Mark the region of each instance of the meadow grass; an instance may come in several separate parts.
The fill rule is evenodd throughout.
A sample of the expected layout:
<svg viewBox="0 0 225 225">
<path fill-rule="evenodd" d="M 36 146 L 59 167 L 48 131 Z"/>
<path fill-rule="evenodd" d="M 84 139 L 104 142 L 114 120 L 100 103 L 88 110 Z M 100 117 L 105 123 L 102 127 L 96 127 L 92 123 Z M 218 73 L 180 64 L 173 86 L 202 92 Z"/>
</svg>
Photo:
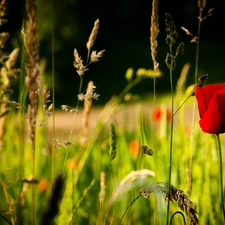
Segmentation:
<svg viewBox="0 0 225 225">
<path fill-rule="evenodd" d="M 164 98 L 158 97 L 156 87 L 157 77 L 162 76 L 157 59 L 157 37 L 159 33 L 158 18 L 158 1 L 153 1 L 150 33 L 151 56 L 153 61 L 153 70 L 141 68 L 135 72 L 129 67 L 126 73 L 127 85 L 119 96 L 114 96 L 102 109 L 95 121 L 91 121 L 92 103 L 100 98 L 93 80 L 89 82 L 87 88 L 82 86 L 85 72 L 91 68 L 91 64 L 99 62 L 106 50 L 92 51 L 100 26 L 100 19 L 96 20 L 86 44 L 87 56 L 85 60 L 75 47 L 74 52 L 74 66 L 80 79 L 77 102 L 76 106 L 61 105 L 66 117 L 67 113 L 72 113 L 74 118 L 70 127 L 65 127 L 67 139 L 62 138 L 57 131 L 54 103 L 54 90 L 50 93 L 44 82 L 46 78 L 40 72 L 37 14 L 36 1 L 26 0 L 27 16 L 23 33 L 25 53 L 21 68 L 20 95 L 17 102 L 11 100 L 9 90 L 14 79 L 18 77 L 18 69 L 14 67 L 18 54 L 18 48 L 14 49 L 10 55 L 2 56 L 1 78 L 0 151 L 0 224 L 41 224 L 95 224 L 99 225 L 110 224 L 224 224 L 224 218 L 221 203 L 221 196 L 217 193 L 224 193 L 220 175 L 223 167 L 219 167 L 222 157 L 217 154 L 218 150 L 217 140 L 214 136 L 203 133 L 199 128 L 196 117 L 195 97 L 193 95 L 194 86 L 186 87 L 186 81 L 190 64 L 185 64 L 176 86 L 173 81 L 173 72 L 184 49 L 184 43 L 175 46 L 177 34 L 175 23 L 171 15 L 167 13 L 166 20 L 168 55 L 165 51 L 165 62 L 169 70 L 171 92 Z M 153 82 L 154 89 L 151 100 L 129 104 L 134 96 L 131 95 L 132 89 L 141 82 Z M 210 16 L 211 11 L 203 18 L 202 11 L 207 2 L 198 0 L 199 11 L 200 9 L 196 62 L 195 85 L 202 85 L 201 77 L 198 81 L 198 69 L 200 30 L 201 22 Z M 3 51 L 8 34 L 2 33 L 0 46 Z M 2 1 L 0 9 L 4 12 L 6 1 Z M 54 56 L 52 62 L 53 69 L 52 78 L 54 84 Z M 220 143 L 222 148 L 225 138 L 221 135 Z M 82 113 L 82 119 L 77 120 L 77 114 Z M 80 132 L 74 129 L 81 123 Z M 52 43 L 54 51 L 54 35 L 52 35 Z M 189 36 L 189 29 L 183 28 Z M 197 39 L 194 35 L 192 41 Z M 89 125 L 94 122 L 94 127 Z M 82 111 L 82 101 L 84 106 Z"/>
</svg>

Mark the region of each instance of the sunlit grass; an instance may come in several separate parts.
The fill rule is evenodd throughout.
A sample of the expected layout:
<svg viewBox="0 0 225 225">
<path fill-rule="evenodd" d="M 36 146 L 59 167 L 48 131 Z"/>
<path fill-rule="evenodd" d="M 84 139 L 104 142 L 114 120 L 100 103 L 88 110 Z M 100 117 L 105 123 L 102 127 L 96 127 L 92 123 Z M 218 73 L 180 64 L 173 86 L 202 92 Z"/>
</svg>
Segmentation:
<svg viewBox="0 0 225 225">
<path fill-rule="evenodd" d="M 11 224 L 94 224 L 100 225 L 113 224 L 154 224 L 159 225 L 164 224 L 173 217 L 173 224 L 183 224 L 185 218 L 186 224 L 198 224 L 192 220 L 197 215 L 200 224 L 223 224 L 223 216 L 221 208 L 221 200 L 218 194 L 220 189 L 219 168 L 219 157 L 215 137 L 204 133 L 200 129 L 198 123 L 198 112 L 194 113 L 195 118 L 192 123 L 192 108 L 196 101 L 195 96 L 191 96 L 194 86 L 186 87 L 185 80 L 190 66 L 186 64 L 176 88 L 172 88 L 173 100 L 171 105 L 171 93 L 158 94 L 157 89 L 152 93 L 141 94 L 133 92 L 133 88 L 143 82 L 151 84 L 162 75 L 158 70 L 156 74 L 153 70 L 141 68 L 136 71 L 129 67 L 123 79 L 127 79 L 127 83 L 120 95 L 116 96 L 112 93 L 112 99 L 105 105 L 97 108 L 93 106 L 99 95 L 94 91 L 98 89 L 92 81 L 87 89 L 83 87 L 84 74 L 89 68 L 90 64 L 98 62 L 103 55 L 104 51 L 91 51 L 99 29 L 100 21 L 96 20 L 87 43 L 87 62 L 83 63 L 82 57 L 74 49 L 74 66 L 80 78 L 80 86 L 78 92 L 72 95 L 79 94 L 77 104 L 74 108 L 63 104 L 64 111 L 52 110 L 51 103 L 48 99 L 49 95 L 44 83 L 44 79 L 39 79 L 28 83 L 28 87 L 38 81 L 38 86 L 32 86 L 30 99 L 37 108 L 34 124 L 30 118 L 32 114 L 25 101 L 26 87 L 21 84 L 21 91 L 18 100 L 20 104 L 10 101 L 10 95 L 4 91 L 1 100 L 1 118 L 5 122 L 0 124 L 2 133 L 0 155 L 0 224 L 4 225 Z M 156 59 L 157 35 L 154 39 L 154 66 L 158 66 Z M 38 71 L 38 61 L 32 68 L 28 62 L 24 67 Z M 224 149 L 225 136 L 221 134 L 221 145 Z M 32 34 L 36 37 L 37 33 L 37 23 Z M 30 16 L 35 19 L 36 11 L 32 12 Z M 171 80 L 173 75 L 169 67 Z M 30 44 L 30 52 L 34 50 Z M 32 54 L 27 53 L 32 60 Z M 25 80 L 24 73 L 21 78 Z M 170 205 L 166 207 L 169 199 Z M 29 4 L 34 2 L 27 0 Z M 173 152 L 173 160 L 170 159 Z M 7 109 L 6 114 L 2 112 Z M 54 120 L 52 125 L 52 116 Z"/>
</svg>

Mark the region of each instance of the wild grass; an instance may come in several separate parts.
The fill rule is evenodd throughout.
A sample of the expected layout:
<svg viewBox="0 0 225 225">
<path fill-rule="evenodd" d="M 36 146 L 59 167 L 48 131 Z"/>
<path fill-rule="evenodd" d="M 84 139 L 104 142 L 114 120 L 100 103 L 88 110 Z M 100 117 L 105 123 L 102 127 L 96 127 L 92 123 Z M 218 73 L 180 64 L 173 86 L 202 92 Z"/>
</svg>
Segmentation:
<svg viewBox="0 0 225 225">
<path fill-rule="evenodd" d="M 106 50 L 97 51 L 93 49 L 101 24 L 99 19 L 96 20 L 86 44 L 87 56 L 85 61 L 79 53 L 79 49 L 73 48 L 75 74 L 81 78 L 75 107 L 62 104 L 66 119 L 68 113 L 74 114 L 70 127 L 65 127 L 67 139 L 63 140 L 56 129 L 54 85 L 51 93 L 45 83 L 45 74 L 40 73 L 41 65 L 39 55 L 37 9 L 35 0 L 26 0 L 26 26 L 23 31 L 24 46 L 18 46 L 8 54 L 4 53 L 4 47 L 8 37 L 6 33 L 0 33 L 1 62 L 0 149 L 0 224 L 41 224 L 146 224 L 224 224 L 224 206 L 220 204 L 223 197 L 223 150 L 224 136 L 220 134 L 220 139 L 203 133 L 196 122 L 194 86 L 203 86 L 208 75 L 198 75 L 200 31 L 200 24 L 213 13 L 210 9 L 205 17 L 202 13 L 207 1 L 198 1 L 199 13 L 198 37 L 193 36 L 186 27 L 182 29 L 197 43 L 194 85 L 187 87 L 186 82 L 190 65 L 185 63 L 175 88 L 173 72 L 180 60 L 176 58 L 184 53 L 184 43 L 182 42 L 175 47 L 177 37 L 176 22 L 168 12 L 165 16 L 167 36 L 165 38 L 169 48 L 169 53 L 165 53 L 165 62 L 169 70 L 171 92 L 167 98 L 157 98 L 155 87 L 156 79 L 162 75 L 157 59 L 158 46 L 157 39 L 159 34 L 158 1 L 152 1 L 151 33 L 150 40 L 153 69 L 140 68 L 136 72 L 129 67 L 123 79 L 127 79 L 127 85 L 119 96 L 113 95 L 94 122 L 90 120 L 94 102 L 102 96 L 96 93 L 97 88 L 92 80 L 89 80 L 87 88 L 83 87 L 86 71 L 91 69 L 91 63 L 98 63 L 99 67 Z M 153 82 L 153 100 L 146 103 L 129 104 L 132 88 L 141 82 Z M 23 83 L 22 88 L 17 101 L 11 101 L 10 89 L 20 72 Z M 21 70 L 15 67 L 19 52 L 18 47 L 26 49 Z M 52 29 L 52 67 L 52 79 L 54 84 L 54 34 Z M 2 1 L 0 9 L 2 17 L 0 21 L 5 22 L 6 1 Z M 26 69 L 26 78 L 22 76 L 23 67 Z M 51 134 L 48 125 L 49 121 L 52 122 Z M 81 123 L 80 132 L 74 129 Z M 82 114 L 81 120 L 77 119 L 78 114 Z M 217 156 L 218 146 L 220 150 Z M 94 127 L 89 124 L 94 123 Z"/>
</svg>

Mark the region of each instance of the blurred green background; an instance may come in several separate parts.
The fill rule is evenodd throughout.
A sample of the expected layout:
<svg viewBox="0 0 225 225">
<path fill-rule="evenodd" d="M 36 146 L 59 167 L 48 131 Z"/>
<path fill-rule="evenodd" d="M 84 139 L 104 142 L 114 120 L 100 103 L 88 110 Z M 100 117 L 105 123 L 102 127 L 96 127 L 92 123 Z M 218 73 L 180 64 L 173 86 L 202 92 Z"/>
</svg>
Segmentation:
<svg viewBox="0 0 225 225">
<path fill-rule="evenodd" d="M 132 67 L 135 71 L 139 68 L 143 68 L 152 69 L 153 65 L 151 59 L 149 37 L 150 39 L 150 27 L 151 7 L 152 1 L 108 0 L 110 1 L 98 0 L 67 0 L 63 1 L 57 0 L 51 1 L 41 0 L 37 0 L 38 6 L 39 31 L 40 43 L 40 58 L 46 60 L 46 66 L 45 73 L 49 89 L 51 89 L 51 74 L 52 46 L 51 19 L 52 13 L 51 6 L 53 10 L 54 36 L 55 76 L 56 86 L 55 90 L 56 96 L 56 107 L 65 104 L 72 105 L 76 104 L 79 85 L 79 78 L 73 65 L 73 51 L 75 47 L 85 62 L 87 53 L 86 48 L 86 43 L 93 27 L 94 22 L 98 17 L 100 20 L 100 27 L 97 39 L 92 50 L 99 50 L 106 49 L 104 56 L 97 64 L 92 64 L 89 71 L 85 74 L 84 81 L 83 90 L 85 90 L 88 82 L 92 79 L 97 87 L 96 92 L 100 94 L 99 101 L 93 104 L 103 104 L 108 101 L 113 94 L 119 94 L 123 89 L 126 84 L 125 75 L 127 68 Z M 185 45 L 185 54 L 177 59 L 177 67 L 174 72 L 174 86 L 179 76 L 182 68 L 186 62 L 191 63 L 191 68 L 188 74 L 188 80 L 187 84 L 192 84 L 194 80 L 194 75 L 196 44 L 190 43 L 191 37 L 186 35 L 180 27 L 183 26 L 189 30 L 194 36 L 197 35 L 198 23 L 198 11 L 197 0 L 185 1 L 163 0 L 159 2 L 160 31 L 158 38 L 158 54 L 157 58 L 160 64 L 160 69 L 163 73 L 162 77 L 157 79 L 156 88 L 158 93 L 163 93 L 170 90 L 169 76 L 169 72 L 165 64 L 165 57 L 168 51 L 168 47 L 165 42 L 165 11 L 171 14 L 175 22 L 179 36 L 176 45 L 183 41 Z M 214 8 L 213 15 L 202 23 L 200 45 L 199 76 L 208 72 L 209 76 L 208 83 L 224 82 L 225 70 L 225 38 L 224 19 L 223 15 L 225 6 L 225 0 L 208 0 L 203 15 L 206 15 L 209 8 Z M 0 29 L 11 32 L 11 40 L 7 47 L 15 47 L 21 43 L 21 27 L 25 16 L 24 1 L 18 1 L 11 0 L 9 3 L 9 23 Z M 153 89 L 153 83 L 149 81 L 140 84 L 134 88 L 133 93 L 146 94 L 151 94 Z"/>
</svg>

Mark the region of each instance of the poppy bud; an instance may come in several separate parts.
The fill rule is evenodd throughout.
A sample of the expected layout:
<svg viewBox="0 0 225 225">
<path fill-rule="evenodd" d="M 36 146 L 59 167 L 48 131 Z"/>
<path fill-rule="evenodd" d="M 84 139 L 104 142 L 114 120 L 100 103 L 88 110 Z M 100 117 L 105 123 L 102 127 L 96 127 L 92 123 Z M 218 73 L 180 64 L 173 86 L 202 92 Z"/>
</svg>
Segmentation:
<svg viewBox="0 0 225 225">
<path fill-rule="evenodd" d="M 196 86 L 201 87 L 203 87 L 205 84 L 208 78 L 208 74 L 204 74 L 206 75 L 202 75 L 198 80 Z"/>
</svg>

